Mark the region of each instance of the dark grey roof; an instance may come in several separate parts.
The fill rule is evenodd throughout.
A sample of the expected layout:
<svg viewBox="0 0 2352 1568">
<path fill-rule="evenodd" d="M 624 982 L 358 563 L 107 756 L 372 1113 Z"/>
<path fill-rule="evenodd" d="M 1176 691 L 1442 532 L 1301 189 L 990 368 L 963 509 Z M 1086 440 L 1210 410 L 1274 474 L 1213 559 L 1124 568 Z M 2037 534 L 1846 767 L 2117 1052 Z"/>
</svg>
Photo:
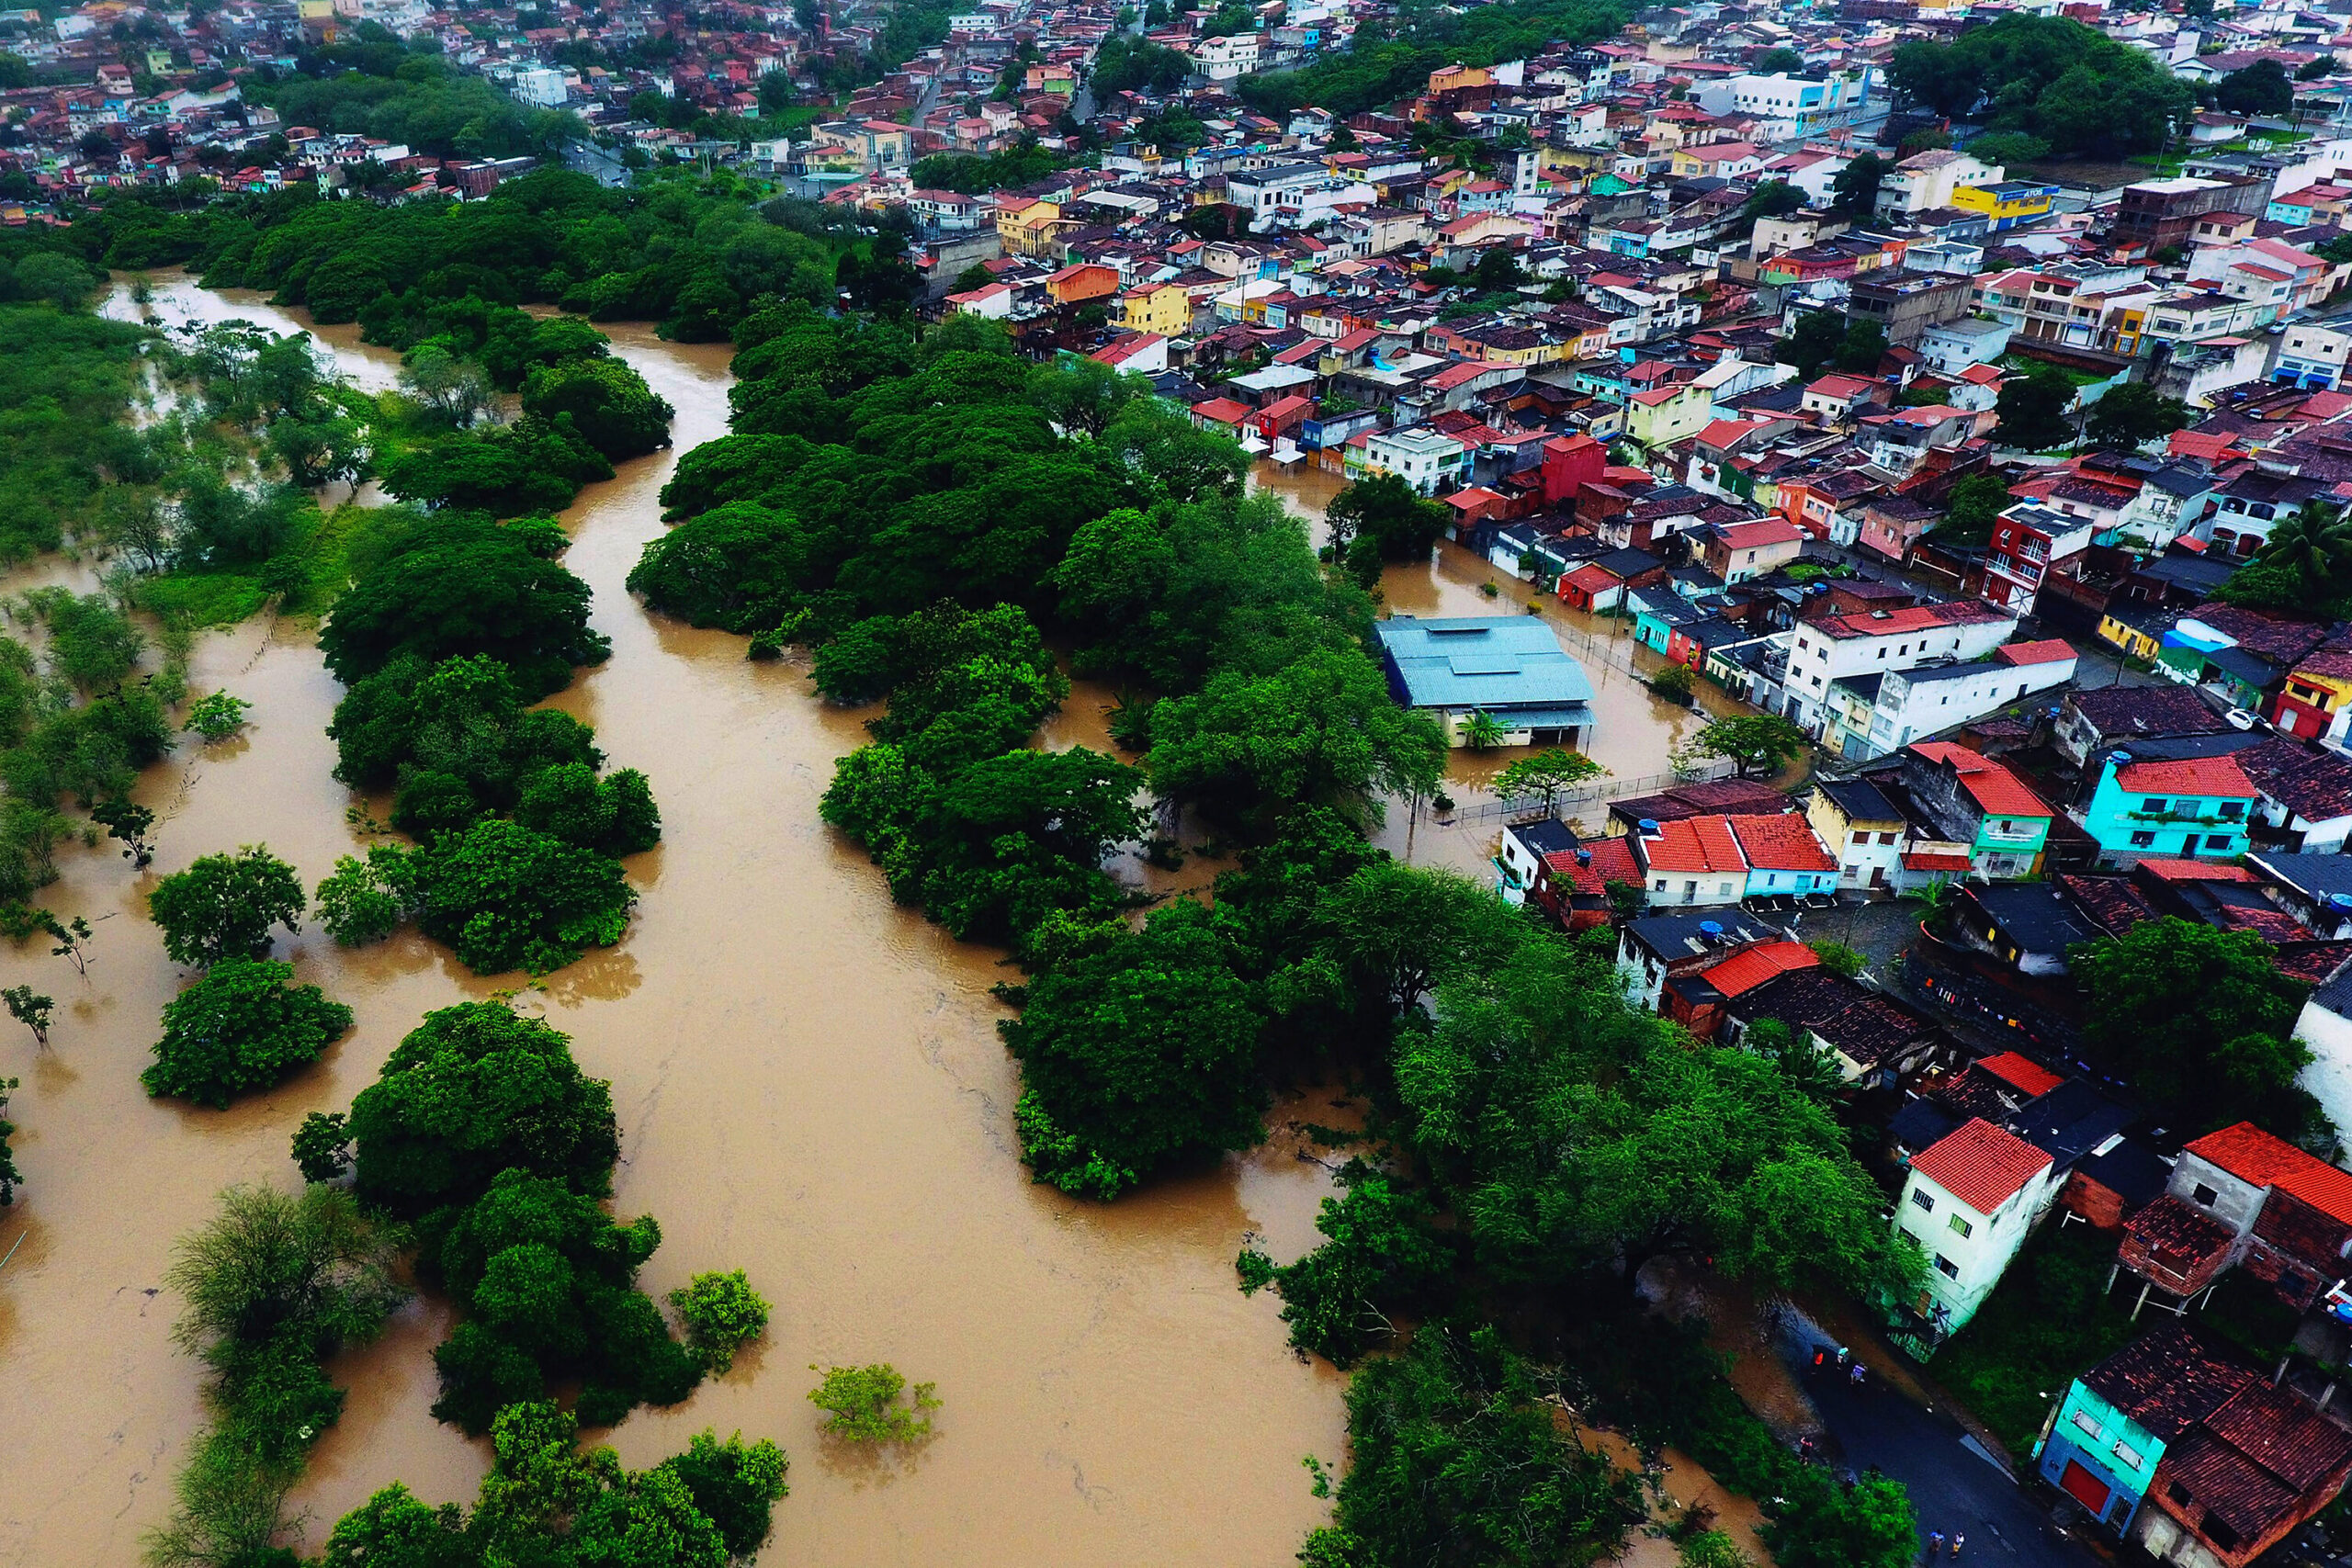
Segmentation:
<svg viewBox="0 0 2352 1568">
<path fill-rule="evenodd" d="M 1965 893 L 2009 938 L 2027 953 L 2062 954 L 2074 943 L 2092 941 L 2105 934 L 2080 917 L 2053 886 L 2046 884 L 2019 883 L 1969 886 Z"/>
<path fill-rule="evenodd" d="M 2352 854 L 2310 852 L 2290 853 L 2257 851 L 2249 857 L 2256 865 L 2288 886 L 2315 900 L 2324 901 L 2330 895 L 2340 893 L 2352 895 Z"/>
<path fill-rule="evenodd" d="M 1722 942 L 1774 941 L 1782 934 L 1775 928 L 1758 921 L 1744 919 L 1732 910 L 1650 917 L 1631 921 L 1626 928 L 1634 941 L 1664 957 L 1674 959 L 1693 955 L 1705 948 L 1701 927 L 1710 921 L 1721 926 L 1725 935 Z"/>
<path fill-rule="evenodd" d="M 2070 1079 L 2027 1104 L 2009 1120 L 2008 1130 L 2052 1156 L 2053 1162 L 2063 1170 L 2120 1132 L 2132 1120 L 2132 1113 L 2103 1097 L 2081 1079 Z"/>
<path fill-rule="evenodd" d="M 1902 820 L 1902 814 L 1868 779 L 1825 779 L 1817 781 L 1818 788 L 1851 819 L 1877 821 Z"/>
<path fill-rule="evenodd" d="M 1511 823 L 1503 830 L 1517 839 L 1537 856 L 1572 851 L 1579 847 L 1580 841 L 1573 830 L 1556 818 L 1547 817 L 1534 821 Z"/>
<path fill-rule="evenodd" d="M 1962 1120 L 1927 1098 L 1915 1098 L 1906 1102 L 1889 1122 L 1888 1134 L 1893 1141 L 1907 1149 L 1921 1150 L 1930 1146 L 1961 1126 Z"/>
<path fill-rule="evenodd" d="M 2153 1201 L 2165 1190 L 2171 1168 L 2153 1148 L 2128 1137 L 2106 1152 L 2086 1155 L 2076 1163 L 2076 1169 L 2117 1193 L 2128 1205 L 2136 1208 Z"/>
</svg>

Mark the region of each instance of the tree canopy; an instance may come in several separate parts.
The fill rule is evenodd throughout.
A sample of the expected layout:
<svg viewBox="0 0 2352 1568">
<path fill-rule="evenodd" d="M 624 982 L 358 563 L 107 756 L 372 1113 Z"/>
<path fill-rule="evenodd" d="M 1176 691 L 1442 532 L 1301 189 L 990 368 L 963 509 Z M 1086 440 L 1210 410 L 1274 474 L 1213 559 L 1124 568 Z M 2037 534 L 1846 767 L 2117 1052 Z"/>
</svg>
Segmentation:
<svg viewBox="0 0 2352 1568">
<path fill-rule="evenodd" d="M 1887 70 L 1897 93 L 1950 118 L 1980 118 L 1995 132 L 2028 132 L 2052 147 L 2111 156 L 2159 149 L 2196 106 L 2193 89 L 2148 56 L 2071 18 L 2014 15 L 1966 32 L 1949 44 L 1916 40 L 1898 47 Z"/>
</svg>

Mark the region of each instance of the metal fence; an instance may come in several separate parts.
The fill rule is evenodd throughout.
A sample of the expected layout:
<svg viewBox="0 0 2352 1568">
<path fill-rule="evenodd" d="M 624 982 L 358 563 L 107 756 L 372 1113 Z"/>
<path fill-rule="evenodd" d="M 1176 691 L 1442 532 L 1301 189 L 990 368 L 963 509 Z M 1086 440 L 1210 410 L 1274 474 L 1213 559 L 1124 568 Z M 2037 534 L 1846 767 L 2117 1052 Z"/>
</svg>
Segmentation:
<svg viewBox="0 0 2352 1568">
<path fill-rule="evenodd" d="M 1668 772 L 1629 779 L 1609 778 L 1559 791 L 1549 796 L 1537 794 L 1460 805 L 1442 817 L 1426 797 L 1416 799 L 1415 813 L 1418 820 L 1452 824 L 1476 823 L 1499 819 L 1534 818 L 1576 806 L 1600 804 L 1663 792 L 1675 786 L 1721 779 L 1735 771 L 1732 762 L 1717 759 L 1690 772 Z"/>
</svg>

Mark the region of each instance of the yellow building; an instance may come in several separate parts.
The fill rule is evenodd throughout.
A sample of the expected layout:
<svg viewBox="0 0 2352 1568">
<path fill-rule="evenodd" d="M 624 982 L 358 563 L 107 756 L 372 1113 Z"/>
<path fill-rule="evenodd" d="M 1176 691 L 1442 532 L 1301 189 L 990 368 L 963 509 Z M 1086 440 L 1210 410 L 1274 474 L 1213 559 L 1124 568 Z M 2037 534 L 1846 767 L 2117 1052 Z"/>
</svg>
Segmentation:
<svg viewBox="0 0 2352 1568">
<path fill-rule="evenodd" d="M 1625 434 L 1646 449 L 1654 451 L 1699 433 L 1714 418 L 1712 390 L 1690 382 L 1633 394 L 1625 408 Z"/>
<path fill-rule="evenodd" d="M 2056 194 L 2053 186 L 2031 181 L 2005 181 L 1995 184 L 1955 187 L 1951 197 L 1952 207 L 1984 214 L 1992 220 L 1996 231 L 2050 213 Z"/>
<path fill-rule="evenodd" d="M 2134 605 L 2119 614 L 2112 611 L 2102 617 L 2097 631 L 2099 639 L 2120 650 L 2128 657 L 2154 661 L 2162 649 L 2162 629 L 2150 620 L 2141 619 L 2147 607 Z"/>
<path fill-rule="evenodd" d="M 1051 243 L 1061 214 L 1057 204 L 1044 200 L 1016 201 L 1000 209 L 996 220 L 997 231 L 1006 249 L 1022 254 L 1034 256 L 1046 254 Z"/>
<path fill-rule="evenodd" d="M 1193 310 L 1189 291 L 1171 281 L 1133 288 L 1121 297 L 1120 326 L 1128 331 L 1157 333 L 1168 337 L 1179 336 L 1189 331 Z"/>
</svg>

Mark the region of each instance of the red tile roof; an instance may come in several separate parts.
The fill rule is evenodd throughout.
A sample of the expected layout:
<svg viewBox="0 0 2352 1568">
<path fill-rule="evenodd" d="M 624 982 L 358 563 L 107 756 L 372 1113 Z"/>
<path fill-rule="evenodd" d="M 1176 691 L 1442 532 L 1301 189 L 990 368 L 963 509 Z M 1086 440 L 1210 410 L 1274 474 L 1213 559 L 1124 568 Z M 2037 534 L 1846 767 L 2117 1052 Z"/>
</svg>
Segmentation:
<svg viewBox="0 0 2352 1568">
<path fill-rule="evenodd" d="M 2256 874 L 2247 867 L 2177 858 L 2150 858 L 2139 861 L 2134 868 L 2165 882 L 2222 882 L 2253 883 L 2258 880 Z"/>
<path fill-rule="evenodd" d="M 1638 887 L 1643 884 L 1643 874 L 1635 860 L 1630 840 L 1623 836 L 1587 840 L 1585 847 L 1591 852 L 1592 859 L 1589 868 L 1605 883 L 1612 881 L 1624 883 Z"/>
<path fill-rule="evenodd" d="M 1978 1060 L 1973 1066 L 1996 1077 L 2030 1097 L 2038 1097 L 2059 1086 L 2064 1080 L 2017 1052 L 2005 1052 Z"/>
<path fill-rule="evenodd" d="M 1797 543 L 1805 536 L 1792 524 L 1781 518 L 1770 517 L 1754 521 L 1724 525 L 1718 530 L 1726 549 L 1735 549 Z"/>
<path fill-rule="evenodd" d="M 1736 998 L 1787 972 L 1819 966 L 1819 958 L 1805 945 L 1791 942 L 1763 943 L 1743 950 L 1702 972 L 1703 977 L 1726 998 Z"/>
<path fill-rule="evenodd" d="M 1834 872 L 1838 863 L 1828 855 L 1804 818 L 1794 815 L 1737 816 L 1725 818 L 1749 866 L 1757 869 L 1792 871 Z"/>
<path fill-rule="evenodd" d="M 1973 866 L 1971 858 L 1965 853 L 1931 852 L 1906 852 L 1901 856 L 1904 866 L 1909 870 L 1939 873 L 1967 874 Z"/>
<path fill-rule="evenodd" d="M 1951 763 L 1959 774 L 1961 784 L 1986 814 L 2007 817 L 2052 817 L 2052 809 L 2007 767 L 1967 748 L 1946 742 L 1919 742 L 1911 750 L 1933 761 Z"/>
<path fill-rule="evenodd" d="M 1908 634 L 1937 626 L 1983 623 L 2004 618 L 1982 603 L 1957 601 L 1942 604 L 1910 606 L 1880 613 L 1869 612 L 1853 615 L 1824 617 L 1807 624 L 1824 636 L 1838 639 Z"/>
<path fill-rule="evenodd" d="M 2010 665 L 2024 666 L 2076 658 L 2075 650 L 2064 639 L 2049 638 L 2004 645 L 1995 650 L 1995 659 Z"/>
<path fill-rule="evenodd" d="M 2167 761 L 2134 762 L 2117 770 L 2116 780 L 2124 791 L 2135 794 L 2245 799 L 2253 800 L 2259 793 L 2233 757 L 2222 756 Z"/>
<path fill-rule="evenodd" d="M 1674 872 L 1747 872 L 1747 863 L 1731 829 L 1728 817 L 1702 817 L 1663 822 L 1657 836 L 1643 838 L 1638 853 L 1652 870 Z"/>
<path fill-rule="evenodd" d="M 2052 1162 L 2051 1155 L 1982 1119 L 1972 1119 L 1914 1157 L 1912 1168 L 1979 1213 L 1990 1214 L 2023 1189 L 2031 1179 Z"/>
<path fill-rule="evenodd" d="M 1597 562 L 1588 562 L 1565 576 L 1561 581 L 1564 585 L 1571 585 L 1588 593 L 1600 592 L 1620 585 L 1623 580 L 1613 571 Z"/>
<path fill-rule="evenodd" d="M 2282 1190 L 2338 1221 L 2352 1224 L 2352 1174 L 2316 1157 L 2255 1126 L 2246 1121 L 2188 1143 L 2185 1149 L 2249 1184 Z"/>
</svg>

